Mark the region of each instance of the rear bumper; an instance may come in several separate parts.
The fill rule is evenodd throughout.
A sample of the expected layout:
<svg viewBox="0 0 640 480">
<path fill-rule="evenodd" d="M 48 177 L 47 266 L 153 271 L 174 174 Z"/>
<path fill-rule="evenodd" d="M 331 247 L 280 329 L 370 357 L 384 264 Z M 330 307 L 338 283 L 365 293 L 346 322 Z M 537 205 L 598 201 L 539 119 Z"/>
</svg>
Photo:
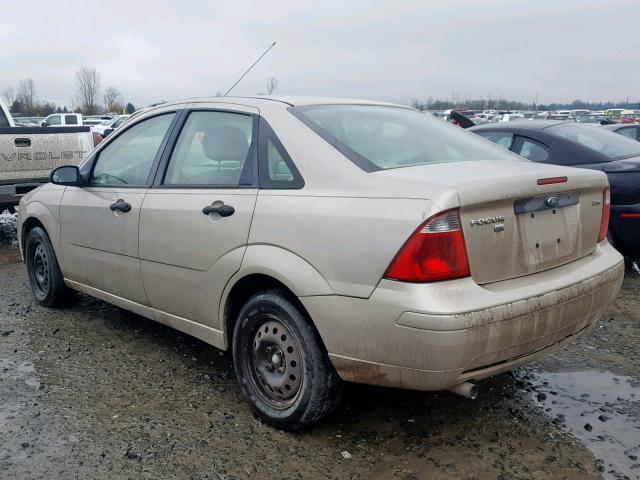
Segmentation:
<svg viewBox="0 0 640 480">
<path fill-rule="evenodd" d="M 383 280 L 368 300 L 335 296 L 301 298 L 318 328 L 334 365 L 342 378 L 349 381 L 423 390 L 438 390 L 452 387 L 466 380 L 478 380 L 526 363 L 569 341 L 599 318 L 618 293 L 624 274 L 623 258 L 605 241 L 590 255 L 567 265 L 524 277 L 481 286 L 469 278 L 431 284 L 411 284 Z"/>
<path fill-rule="evenodd" d="M 16 180 L 11 183 L 4 183 L 0 184 L 0 207 L 7 206 L 17 206 L 22 196 L 34 189 L 47 182 L 49 179 L 29 179 L 27 180 Z"/>
<path fill-rule="evenodd" d="M 610 229 L 616 243 L 616 247 L 624 255 L 634 259 L 640 259 L 640 204 L 634 205 L 621 205 L 623 206 L 611 205 Z"/>
</svg>

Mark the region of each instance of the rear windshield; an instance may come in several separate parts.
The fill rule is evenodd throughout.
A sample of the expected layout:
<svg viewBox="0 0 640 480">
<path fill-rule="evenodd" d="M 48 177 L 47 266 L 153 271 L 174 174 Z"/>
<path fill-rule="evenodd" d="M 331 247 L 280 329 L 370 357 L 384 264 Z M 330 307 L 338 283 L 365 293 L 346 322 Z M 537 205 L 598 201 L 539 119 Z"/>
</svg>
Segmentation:
<svg viewBox="0 0 640 480">
<path fill-rule="evenodd" d="M 397 107 L 353 105 L 328 105 L 324 106 L 302 107 L 291 108 L 292 113 L 362 169 L 369 172 L 373 171 L 418 165 L 474 160 L 518 160 L 516 156 L 474 135 L 433 116 L 410 109 Z"/>
<path fill-rule="evenodd" d="M 545 131 L 552 135 L 570 140 L 579 144 L 591 150 L 604 155 L 612 160 L 636 156 L 640 156 L 640 142 L 626 138 L 622 136 L 600 128 L 581 125 L 573 123 L 565 123 L 548 127 Z"/>
</svg>

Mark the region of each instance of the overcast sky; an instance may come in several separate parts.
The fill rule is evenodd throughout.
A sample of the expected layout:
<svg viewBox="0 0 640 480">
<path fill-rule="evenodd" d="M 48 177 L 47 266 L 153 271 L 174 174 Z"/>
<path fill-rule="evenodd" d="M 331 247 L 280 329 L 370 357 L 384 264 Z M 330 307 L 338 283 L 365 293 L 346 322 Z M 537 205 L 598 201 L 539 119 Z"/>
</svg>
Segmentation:
<svg viewBox="0 0 640 480">
<path fill-rule="evenodd" d="M 553 0 L 327 1 L 196 1 L 84 0 L 78 1 L 0 0 L 0 90 L 30 76 L 35 82 L 37 99 L 72 106 L 74 94 L 74 71 L 81 65 L 95 66 L 100 73 L 102 87 L 115 86 L 137 107 L 160 101 L 223 93 L 274 40 L 279 43 L 236 88 L 233 94 L 252 95 L 264 90 L 268 77 L 277 77 L 279 94 L 347 96 L 409 103 L 412 98 L 505 98 L 533 101 L 538 91 L 540 103 L 580 99 L 640 101 L 640 0 Z"/>
</svg>

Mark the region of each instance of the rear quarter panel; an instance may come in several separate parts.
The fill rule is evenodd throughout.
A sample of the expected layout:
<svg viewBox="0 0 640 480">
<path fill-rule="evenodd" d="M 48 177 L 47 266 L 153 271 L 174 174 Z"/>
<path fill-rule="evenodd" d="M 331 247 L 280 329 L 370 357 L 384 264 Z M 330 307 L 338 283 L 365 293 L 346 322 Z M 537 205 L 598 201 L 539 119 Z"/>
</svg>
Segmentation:
<svg viewBox="0 0 640 480">
<path fill-rule="evenodd" d="M 430 202 L 423 199 L 402 199 L 324 196 L 279 194 L 275 191 L 261 191 L 258 197 L 249 239 L 249 246 L 262 244 L 273 245 L 288 251 L 303 259 L 321 274 L 336 294 L 360 297 L 369 297 L 399 249 L 424 218 L 430 206 Z M 309 273 L 303 268 L 301 277 Z"/>
</svg>

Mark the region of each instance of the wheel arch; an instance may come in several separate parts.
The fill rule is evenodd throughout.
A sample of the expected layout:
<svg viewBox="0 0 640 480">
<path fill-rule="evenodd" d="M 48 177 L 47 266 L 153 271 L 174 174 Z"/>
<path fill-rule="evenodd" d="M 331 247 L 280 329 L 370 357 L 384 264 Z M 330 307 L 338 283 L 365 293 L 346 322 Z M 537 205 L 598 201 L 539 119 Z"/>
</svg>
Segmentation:
<svg viewBox="0 0 640 480">
<path fill-rule="evenodd" d="M 223 328 L 224 345 L 225 349 L 229 349 L 237 315 L 243 304 L 253 295 L 259 292 L 275 288 L 286 293 L 302 314 L 306 316 L 314 327 L 318 330 L 313 320 L 299 298 L 303 296 L 316 295 L 331 295 L 333 291 L 328 283 L 320 273 L 310 264 L 293 252 L 271 245 L 261 245 L 250 245 L 244 255 L 240 270 L 229 281 L 221 297 L 219 325 Z"/>
</svg>

